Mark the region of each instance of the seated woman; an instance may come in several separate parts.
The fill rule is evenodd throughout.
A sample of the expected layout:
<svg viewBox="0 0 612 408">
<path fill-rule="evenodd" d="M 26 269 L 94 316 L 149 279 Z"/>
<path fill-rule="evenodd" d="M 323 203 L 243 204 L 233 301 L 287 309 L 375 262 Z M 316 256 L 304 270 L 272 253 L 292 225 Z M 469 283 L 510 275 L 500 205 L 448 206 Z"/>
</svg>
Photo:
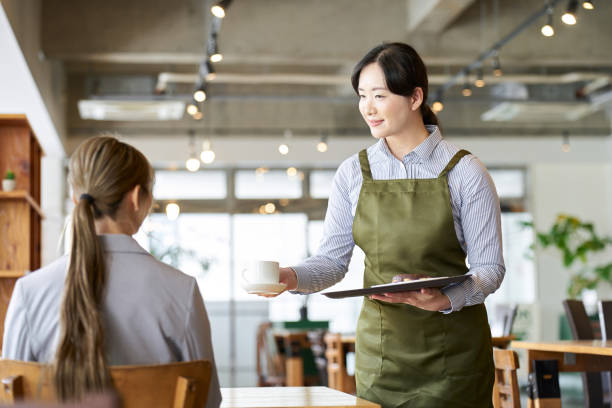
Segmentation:
<svg viewBox="0 0 612 408">
<path fill-rule="evenodd" d="M 111 137 L 96 137 L 87 140 L 76 149 L 70 160 L 69 179 L 73 191 L 72 238 L 70 253 L 47 266 L 18 280 L 7 311 L 2 352 L 2 358 L 30 361 L 53 362 L 57 395 L 61 400 L 80 399 L 85 393 L 101 391 L 111 387 L 108 365 L 156 364 L 199 359 L 212 361 L 213 370 L 206 408 L 218 408 L 221 397 L 211 341 L 210 326 L 204 304 L 195 279 L 157 260 L 142 248 L 131 236 L 136 233 L 151 209 L 154 174 L 149 161 L 136 149 Z"/>
</svg>

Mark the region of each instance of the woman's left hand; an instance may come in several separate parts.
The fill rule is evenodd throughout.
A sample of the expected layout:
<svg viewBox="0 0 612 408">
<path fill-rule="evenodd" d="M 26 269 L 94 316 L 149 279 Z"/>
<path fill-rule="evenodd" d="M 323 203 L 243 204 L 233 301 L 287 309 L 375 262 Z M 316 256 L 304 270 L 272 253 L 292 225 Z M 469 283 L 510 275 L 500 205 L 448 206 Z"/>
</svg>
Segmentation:
<svg viewBox="0 0 612 408">
<path fill-rule="evenodd" d="M 449 309 L 451 305 L 449 298 L 441 292 L 439 288 L 423 288 L 418 291 L 411 291 L 392 293 L 387 293 L 375 295 L 371 295 L 370 299 L 393 303 L 405 303 L 429 311 L 437 311 Z M 398 282 L 417 279 L 427 276 L 412 274 L 403 274 L 394 276 L 392 282 Z"/>
</svg>

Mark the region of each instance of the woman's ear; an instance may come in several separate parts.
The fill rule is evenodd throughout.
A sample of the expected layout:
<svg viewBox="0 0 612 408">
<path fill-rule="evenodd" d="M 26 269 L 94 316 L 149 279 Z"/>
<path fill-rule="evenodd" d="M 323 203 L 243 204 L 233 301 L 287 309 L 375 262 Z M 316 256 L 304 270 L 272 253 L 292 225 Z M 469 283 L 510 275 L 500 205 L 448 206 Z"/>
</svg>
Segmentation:
<svg viewBox="0 0 612 408">
<path fill-rule="evenodd" d="M 141 186 L 137 184 L 134 188 L 127 193 L 127 197 L 130 203 L 133 207 L 136 212 L 140 211 L 140 207 L 142 204 L 140 201 L 140 196 Z"/>
<path fill-rule="evenodd" d="M 411 105 L 411 109 L 412 111 L 416 111 L 420 109 L 421 105 L 424 103 L 423 98 L 423 91 L 421 87 L 415 87 L 413 93 L 410 97 Z"/>
</svg>

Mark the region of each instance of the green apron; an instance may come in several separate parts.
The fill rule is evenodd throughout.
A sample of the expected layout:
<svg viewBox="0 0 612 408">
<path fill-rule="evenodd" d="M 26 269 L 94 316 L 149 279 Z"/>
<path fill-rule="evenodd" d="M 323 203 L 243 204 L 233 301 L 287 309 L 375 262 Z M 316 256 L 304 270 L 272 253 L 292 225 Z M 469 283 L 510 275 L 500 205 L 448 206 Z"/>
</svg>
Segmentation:
<svg viewBox="0 0 612 408">
<path fill-rule="evenodd" d="M 398 407 L 492 407 L 492 390 L 494 377 L 490 329 L 484 304 L 466 306 L 461 311 L 448 314 L 427 311 L 405 304 L 395 304 L 373 300 L 365 297 L 359 319 L 356 343 L 356 370 L 357 396 L 381 404 L 383 408 Z M 460 150 L 436 179 L 420 179 L 373 180 L 366 150 L 359 153 L 363 180 L 353 225 L 354 241 L 365 253 L 364 287 L 391 282 L 394 275 L 406 273 L 434 276 L 453 276 L 467 273 L 465 255 L 458 241 L 453 220 L 447 174 L 461 158 L 470 152 Z"/>
</svg>

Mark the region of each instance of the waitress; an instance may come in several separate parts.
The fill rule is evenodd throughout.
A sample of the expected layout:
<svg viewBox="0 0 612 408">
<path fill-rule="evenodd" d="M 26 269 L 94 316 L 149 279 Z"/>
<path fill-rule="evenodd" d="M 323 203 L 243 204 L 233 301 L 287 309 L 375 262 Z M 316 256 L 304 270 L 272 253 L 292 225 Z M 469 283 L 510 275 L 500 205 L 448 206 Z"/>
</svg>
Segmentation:
<svg viewBox="0 0 612 408">
<path fill-rule="evenodd" d="M 359 109 L 377 143 L 345 160 L 335 175 L 324 226 L 324 235 L 318 253 L 297 266 L 281 269 L 281 281 L 298 293 L 317 292 L 332 285 L 344 278 L 355 243 L 365 252 L 364 287 L 381 284 L 406 277 L 472 275 L 461 284 L 442 288 L 365 297 L 357 327 L 356 354 L 357 395 L 386 407 L 492 407 L 493 366 L 491 336 L 483 300 L 500 286 L 505 272 L 502 250 L 499 201 L 492 180 L 483 164 L 474 156 L 443 139 L 436 116 L 427 105 L 428 79 L 424 62 L 410 45 L 399 43 L 389 43 L 374 47 L 356 66 L 351 77 L 352 85 L 359 96 Z"/>
</svg>

